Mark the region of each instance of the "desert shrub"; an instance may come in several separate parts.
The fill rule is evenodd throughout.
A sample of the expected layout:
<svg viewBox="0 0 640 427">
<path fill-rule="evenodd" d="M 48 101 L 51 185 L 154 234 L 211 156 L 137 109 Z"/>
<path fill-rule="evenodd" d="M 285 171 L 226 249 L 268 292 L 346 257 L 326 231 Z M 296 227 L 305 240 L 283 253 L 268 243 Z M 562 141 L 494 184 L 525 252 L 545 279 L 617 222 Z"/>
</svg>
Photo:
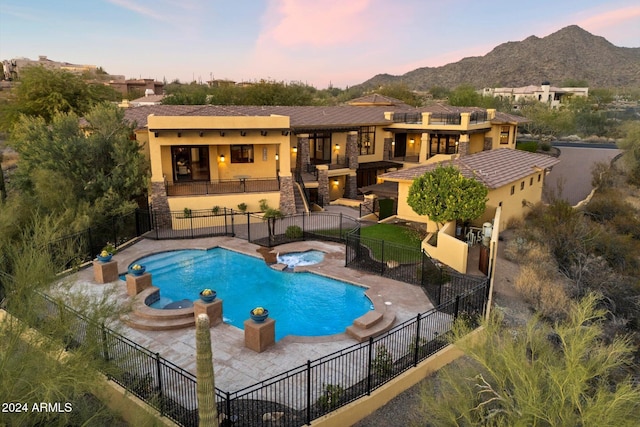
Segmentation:
<svg viewBox="0 0 640 427">
<path fill-rule="evenodd" d="M 593 238 L 594 253 L 603 257 L 615 269 L 620 272 L 627 272 L 631 274 L 635 274 L 640 266 L 637 255 L 640 251 L 639 243 L 634 241 L 632 237 L 628 235 L 621 235 L 613 233 L 609 230 L 605 229 Z"/>
<path fill-rule="evenodd" d="M 558 268 L 553 258 L 547 249 L 541 246 L 532 245 L 527 253 L 527 262 L 521 266 L 519 274 L 515 282 L 515 288 L 534 308 L 544 316 L 555 319 L 561 318 L 565 313 L 566 308 L 570 302 L 563 283 L 558 276 Z"/>
<path fill-rule="evenodd" d="M 267 199 L 260 199 L 259 202 L 260 211 L 262 212 L 266 212 L 269 208 L 269 207 Z"/>
<path fill-rule="evenodd" d="M 518 235 L 506 242 L 504 251 L 504 255 L 507 260 L 514 262 L 521 262 L 530 249 L 530 242 L 523 236 Z"/>
<path fill-rule="evenodd" d="M 624 201 L 622 194 L 618 190 L 609 190 L 597 192 L 589 203 L 585 207 L 585 211 L 594 221 L 603 222 L 611 220 L 616 217 L 625 217 L 625 219 L 635 216 L 635 210 L 628 202 Z"/>
<path fill-rule="evenodd" d="M 183 210 L 184 219 L 185 218 L 190 218 L 192 214 L 192 210 L 189 208 L 185 207 Z"/>
<path fill-rule="evenodd" d="M 326 410 L 332 410 L 338 407 L 343 396 L 345 392 L 343 387 L 339 385 L 329 384 L 325 384 L 324 387 L 323 393 L 317 400 L 317 405 Z"/>
<path fill-rule="evenodd" d="M 237 205 L 238 210 L 239 210 L 244 213 L 247 209 L 247 204 L 245 203 L 241 203 Z"/>
<path fill-rule="evenodd" d="M 541 143 L 539 147 L 540 149 L 541 150 L 547 152 L 551 150 L 551 143 L 547 141 L 545 141 Z"/>
<path fill-rule="evenodd" d="M 303 231 L 300 226 L 294 225 L 290 226 L 288 226 L 285 232 L 285 236 L 288 238 L 293 239 L 302 238 L 303 235 Z"/>
<path fill-rule="evenodd" d="M 372 367 L 373 371 L 378 377 L 382 378 L 386 378 L 390 376 L 393 372 L 393 358 L 390 352 L 384 345 L 381 345 L 376 348 L 376 355 L 372 362 Z"/>
</svg>

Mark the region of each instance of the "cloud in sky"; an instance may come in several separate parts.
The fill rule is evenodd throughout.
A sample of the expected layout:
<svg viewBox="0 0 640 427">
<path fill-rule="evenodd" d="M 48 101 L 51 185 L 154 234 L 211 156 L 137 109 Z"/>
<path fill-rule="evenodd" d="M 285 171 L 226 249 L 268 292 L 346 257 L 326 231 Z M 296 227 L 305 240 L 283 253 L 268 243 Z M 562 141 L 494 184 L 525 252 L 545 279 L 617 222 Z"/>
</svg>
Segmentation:
<svg viewBox="0 0 640 427">
<path fill-rule="evenodd" d="M 640 6 L 637 0 L 583 0 L 579 3 L 542 0 L 535 2 L 520 2 L 516 11 L 511 0 L 494 0 L 491 7 L 467 0 L 436 1 L 432 0 L 261 0 L 95 0 L 91 2 L 72 0 L 0 0 L 0 39 L 2 43 L 2 59 L 46 55 L 55 60 L 99 65 L 115 74 L 179 79 L 186 82 L 199 77 L 227 78 L 238 81 L 266 78 L 288 81 L 304 81 L 321 88 L 330 83 L 339 87 L 360 83 L 381 72 L 400 75 L 420 67 L 435 67 L 458 61 L 464 57 L 484 55 L 501 43 L 523 40 L 532 35 L 543 37 L 574 23 L 594 34 L 602 36 L 617 46 L 638 47 L 640 38 Z M 538 13 L 551 10 L 542 17 Z"/>
</svg>

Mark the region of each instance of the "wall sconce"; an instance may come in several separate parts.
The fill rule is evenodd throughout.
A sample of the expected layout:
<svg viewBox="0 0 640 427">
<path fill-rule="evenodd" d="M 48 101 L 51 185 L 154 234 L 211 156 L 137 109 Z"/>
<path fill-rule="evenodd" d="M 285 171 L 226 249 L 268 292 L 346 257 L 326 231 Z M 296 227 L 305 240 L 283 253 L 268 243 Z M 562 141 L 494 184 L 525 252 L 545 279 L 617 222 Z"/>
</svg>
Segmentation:
<svg viewBox="0 0 640 427">
<path fill-rule="evenodd" d="M 154 135 L 156 138 L 159 137 L 159 132 L 154 132 Z"/>
<path fill-rule="evenodd" d="M 336 151 L 340 150 L 340 146 L 339 144 L 335 144 L 335 149 Z"/>
<path fill-rule="evenodd" d="M 289 135 L 289 131 L 288 130 L 284 130 L 283 132 L 282 130 L 282 134 L 283 136 L 287 136 Z"/>
<path fill-rule="evenodd" d="M 245 135 L 246 137 L 246 131 L 240 131 L 240 135 L 244 137 Z"/>
<path fill-rule="evenodd" d="M 266 130 L 262 130 L 261 133 L 262 136 L 267 136 L 267 132 Z"/>
<path fill-rule="evenodd" d="M 293 153 L 297 153 L 298 149 L 297 151 L 297 147 L 293 147 L 292 149 Z"/>
<path fill-rule="evenodd" d="M 279 159 L 279 155 L 277 152 L 275 155 L 275 160 L 278 161 Z"/>
<path fill-rule="evenodd" d="M 334 178 L 333 183 L 335 186 L 339 185 L 339 179 L 335 179 Z"/>
<path fill-rule="evenodd" d="M 199 131 L 199 136 L 202 137 L 204 136 L 204 132 L 202 130 L 200 133 Z"/>
<path fill-rule="evenodd" d="M 395 146 L 395 141 L 394 139 L 391 143 L 392 146 Z"/>
<path fill-rule="evenodd" d="M 221 154 L 220 157 L 220 163 L 224 163 L 225 162 L 225 158 L 224 154 Z"/>
<path fill-rule="evenodd" d="M 415 142 L 414 138 L 411 138 L 410 140 L 410 144 L 414 144 Z"/>
<path fill-rule="evenodd" d="M 181 132 L 178 132 L 177 135 L 177 137 L 181 137 L 182 136 Z"/>
<path fill-rule="evenodd" d="M 225 132 L 224 131 L 220 131 L 219 133 L 221 137 L 224 137 L 225 136 Z"/>
</svg>

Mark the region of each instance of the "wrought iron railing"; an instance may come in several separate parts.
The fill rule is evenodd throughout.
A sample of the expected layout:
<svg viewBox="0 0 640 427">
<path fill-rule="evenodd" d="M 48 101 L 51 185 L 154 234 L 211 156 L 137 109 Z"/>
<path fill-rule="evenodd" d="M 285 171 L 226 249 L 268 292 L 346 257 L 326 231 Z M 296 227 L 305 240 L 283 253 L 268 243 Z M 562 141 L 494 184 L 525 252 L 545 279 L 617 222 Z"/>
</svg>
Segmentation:
<svg viewBox="0 0 640 427">
<path fill-rule="evenodd" d="M 230 179 L 210 181 L 172 182 L 167 182 L 165 185 L 167 196 L 181 196 L 204 195 L 228 194 L 235 193 L 268 192 L 279 191 L 280 187 L 280 182 L 277 176 L 276 178 L 252 178 Z"/>
</svg>

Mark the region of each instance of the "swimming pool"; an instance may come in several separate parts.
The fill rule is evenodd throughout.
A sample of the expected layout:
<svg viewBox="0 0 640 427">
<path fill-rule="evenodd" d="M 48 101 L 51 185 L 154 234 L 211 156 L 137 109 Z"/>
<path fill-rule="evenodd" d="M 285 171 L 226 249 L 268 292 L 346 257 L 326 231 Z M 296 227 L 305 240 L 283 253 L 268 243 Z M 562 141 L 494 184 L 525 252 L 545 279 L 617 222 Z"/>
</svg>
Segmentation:
<svg viewBox="0 0 640 427">
<path fill-rule="evenodd" d="M 267 266 L 263 260 L 221 248 L 207 250 L 184 250 L 165 252 L 138 259 L 136 263 L 144 265 L 152 275 L 153 285 L 160 288 L 161 300 L 151 307 L 160 308 L 171 302 L 184 299 L 197 300 L 200 290 L 207 288 L 215 290 L 218 298 L 223 299 L 223 321 L 241 329 L 252 308 L 260 306 L 269 309 L 269 317 L 276 320 L 276 341 L 287 335 L 310 336 L 320 336 L 341 333 L 357 318 L 373 308 L 371 302 L 363 293 L 367 289 L 307 272 L 295 273 L 278 271 Z"/>
</svg>

